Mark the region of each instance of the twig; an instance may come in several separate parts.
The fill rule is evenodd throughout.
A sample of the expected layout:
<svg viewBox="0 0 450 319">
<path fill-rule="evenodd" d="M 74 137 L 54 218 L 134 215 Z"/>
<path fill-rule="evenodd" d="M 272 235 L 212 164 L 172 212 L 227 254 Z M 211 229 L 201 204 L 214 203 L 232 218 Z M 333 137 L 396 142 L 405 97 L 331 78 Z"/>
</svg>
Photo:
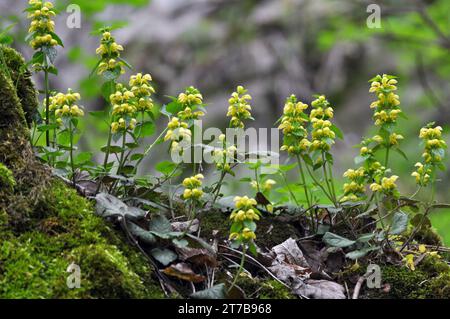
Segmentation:
<svg viewBox="0 0 450 319">
<path fill-rule="evenodd" d="M 247 255 L 246 257 L 260 267 L 265 271 L 274 279 L 285 287 L 290 289 L 290 287 L 279 279 L 269 270 L 263 265 L 258 261 L 250 255 Z M 236 253 L 238 253 L 242 255 L 242 252 L 240 251 L 224 245 L 219 245 L 219 246 L 227 249 Z"/>
</svg>

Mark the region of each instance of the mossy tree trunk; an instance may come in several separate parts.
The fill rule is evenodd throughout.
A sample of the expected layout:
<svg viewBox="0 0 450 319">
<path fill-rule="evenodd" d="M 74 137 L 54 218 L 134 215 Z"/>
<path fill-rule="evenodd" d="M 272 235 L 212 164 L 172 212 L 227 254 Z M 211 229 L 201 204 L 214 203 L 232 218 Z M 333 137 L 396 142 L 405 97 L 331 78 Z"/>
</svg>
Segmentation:
<svg viewBox="0 0 450 319">
<path fill-rule="evenodd" d="M 50 168 L 39 162 L 34 155 L 29 139 L 29 126 L 38 109 L 37 94 L 22 56 L 11 48 L 0 46 L 0 258 L 0 298 L 66 298 L 70 297 L 93 298 L 130 298 L 163 297 L 162 292 L 152 279 L 152 269 L 144 257 L 112 229 L 99 217 L 95 216 L 91 203 L 62 182 L 52 177 Z M 68 276 L 67 267 L 72 263 L 76 263 L 81 269 L 81 287 L 70 289 L 66 283 Z"/>
</svg>

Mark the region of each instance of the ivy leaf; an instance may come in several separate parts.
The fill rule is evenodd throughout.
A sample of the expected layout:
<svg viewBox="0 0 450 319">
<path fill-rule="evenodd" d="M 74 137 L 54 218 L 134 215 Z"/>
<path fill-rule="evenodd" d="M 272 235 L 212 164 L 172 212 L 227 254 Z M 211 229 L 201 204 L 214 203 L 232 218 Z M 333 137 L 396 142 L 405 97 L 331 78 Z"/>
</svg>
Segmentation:
<svg viewBox="0 0 450 319">
<path fill-rule="evenodd" d="M 198 291 L 190 295 L 191 298 L 196 299 L 225 299 L 226 297 L 226 291 L 225 286 L 222 282 L 222 284 L 217 284 L 210 288 L 204 290 Z"/>
<path fill-rule="evenodd" d="M 322 239 L 322 241 L 331 246 L 336 247 L 344 248 L 352 245 L 356 242 L 343 237 L 342 237 L 336 234 L 330 232 L 326 232 Z"/>
<path fill-rule="evenodd" d="M 389 232 L 389 234 L 396 235 L 398 235 L 402 233 L 407 229 L 408 221 L 408 215 L 401 211 L 399 211 L 394 214 L 392 223 L 391 228 Z"/>
<path fill-rule="evenodd" d="M 367 247 L 357 250 L 352 251 L 346 254 L 346 257 L 353 260 L 361 258 L 368 254 L 369 252 L 380 249 L 379 245 L 375 247 Z"/>
<path fill-rule="evenodd" d="M 162 234 L 166 234 L 172 232 L 172 227 L 170 222 L 165 216 L 161 215 L 156 215 L 158 216 L 155 216 L 151 219 L 149 228 L 151 232 Z"/>
<path fill-rule="evenodd" d="M 174 261 L 179 257 L 176 253 L 169 249 L 164 248 L 160 249 L 161 248 L 153 248 L 150 253 L 153 257 L 159 262 L 163 265 L 166 266 L 173 262 Z"/>
</svg>

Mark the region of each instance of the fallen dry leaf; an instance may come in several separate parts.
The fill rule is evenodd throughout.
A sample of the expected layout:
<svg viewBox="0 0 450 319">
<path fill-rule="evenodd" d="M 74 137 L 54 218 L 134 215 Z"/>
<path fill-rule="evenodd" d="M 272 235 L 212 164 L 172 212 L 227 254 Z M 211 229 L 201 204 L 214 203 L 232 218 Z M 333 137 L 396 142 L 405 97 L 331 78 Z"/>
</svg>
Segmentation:
<svg viewBox="0 0 450 319">
<path fill-rule="evenodd" d="M 331 281 L 325 280 L 318 280 L 310 279 L 310 276 L 313 272 L 305 257 L 294 239 L 290 238 L 284 242 L 272 248 L 271 252 L 264 257 L 272 256 L 271 266 L 267 268 L 279 279 L 283 281 L 291 287 L 294 293 L 308 298 L 325 299 L 345 299 L 344 289 L 341 285 Z"/>
<path fill-rule="evenodd" d="M 178 263 L 174 265 L 169 266 L 162 271 L 167 275 L 178 278 L 182 280 L 188 281 L 196 283 L 203 282 L 206 278 L 202 275 L 197 274 L 193 272 L 193 271 L 189 265 L 185 263 Z"/>
<path fill-rule="evenodd" d="M 189 234 L 190 233 L 194 233 L 198 231 L 199 229 L 199 224 L 200 224 L 198 219 L 194 219 L 192 222 L 192 223 L 190 221 L 180 222 L 175 222 L 171 223 L 173 231 L 182 232 L 186 231 L 187 227 L 189 226 Z M 190 227 L 189 225 L 190 223 L 191 223 Z"/>
<path fill-rule="evenodd" d="M 332 281 L 324 280 L 320 280 L 309 279 L 302 281 L 297 281 L 293 287 L 293 292 L 299 295 L 304 296 L 308 298 L 319 299 L 346 299 L 344 287 L 341 285 Z"/>
<path fill-rule="evenodd" d="M 189 262 L 197 266 L 201 266 L 206 265 L 210 267 L 217 267 L 218 263 L 214 255 L 208 250 L 204 248 L 194 248 L 184 247 L 176 248 L 178 254 L 181 260 Z"/>
</svg>

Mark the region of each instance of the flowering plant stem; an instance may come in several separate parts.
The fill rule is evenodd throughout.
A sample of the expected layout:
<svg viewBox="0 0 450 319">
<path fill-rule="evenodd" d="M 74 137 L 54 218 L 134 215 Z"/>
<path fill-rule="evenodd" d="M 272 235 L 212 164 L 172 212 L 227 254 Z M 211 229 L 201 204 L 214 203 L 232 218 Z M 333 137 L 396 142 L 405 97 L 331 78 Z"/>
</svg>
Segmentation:
<svg viewBox="0 0 450 319">
<path fill-rule="evenodd" d="M 50 123 L 49 119 L 50 121 L 49 98 L 50 93 L 49 88 L 49 84 L 48 71 L 47 67 L 45 68 L 44 69 L 44 82 L 45 102 L 45 123 L 47 126 L 46 133 L 46 146 L 49 147 L 50 145 L 50 132 L 48 128 L 48 127 Z"/>
<path fill-rule="evenodd" d="M 241 260 L 239 266 L 239 267 L 232 283 L 228 290 L 228 292 L 230 292 L 234 286 L 235 286 L 240 275 L 244 267 L 245 260 L 247 248 L 247 245 L 243 245 L 243 248 Z"/>
<path fill-rule="evenodd" d="M 69 119 L 69 144 L 70 142 L 69 158 L 71 170 L 71 180 L 74 186 L 76 186 L 75 169 L 75 167 L 73 157 L 73 149 L 74 145 L 73 140 L 73 128 L 72 119 Z"/>
<path fill-rule="evenodd" d="M 297 155 L 297 159 L 298 163 L 299 171 L 301 177 L 305 195 L 308 206 L 308 208 L 312 206 L 311 200 L 309 194 L 305 176 L 303 166 L 302 161 L 299 155 Z"/>
<path fill-rule="evenodd" d="M 337 205 L 333 198 L 327 191 L 323 186 L 315 177 L 313 173 L 308 166 L 307 164 L 306 166 L 307 170 L 310 176 L 313 180 L 316 186 L 318 186 L 323 192 L 326 197 L 333 203 L 336 208 L 337 206 Z"/>
<path fill-rule="evenodd" d="M 387 146 L 386 149 L 385 157 L 385 161 L 384 165 L 387 169 L 388 165 L 389 159 L 390 150 L 390 146 Z"/>
</svg>

